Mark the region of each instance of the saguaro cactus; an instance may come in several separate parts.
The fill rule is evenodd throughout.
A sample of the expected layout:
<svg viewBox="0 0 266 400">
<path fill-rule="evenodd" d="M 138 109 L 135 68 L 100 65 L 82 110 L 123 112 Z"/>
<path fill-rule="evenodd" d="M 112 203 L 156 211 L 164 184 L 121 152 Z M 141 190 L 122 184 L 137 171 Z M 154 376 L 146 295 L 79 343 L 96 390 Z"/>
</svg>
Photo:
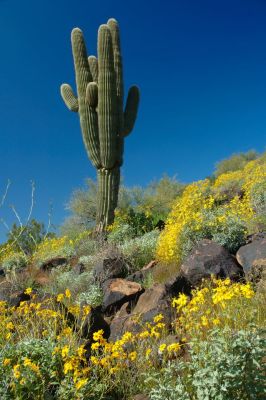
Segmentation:
<svg viewBox="0 0 266 400">
<path fill-rule="evenodd" d="M 123 105 L 124 95 L 122 61 L 120 46 L 119 28 L 116 19 L 110 19 L 107 23 L 99 27 L 98 36 L 98 59 L 94 56 L 88 56 L 82 31 L 78 28 L 73 29 L 71 36 L 72 48 L 74 61 L 77 91 L 77 98 L 70 85 L 66 84 L 61 85 L 61 95 L 67 107 L 72 111 L 79 113 L 80 122 L 84 144 L 91 162 L 97 170 L 98 188 L 98 195 L 97 228 L 99 232 L 114 221 L 114 211 L 117 205 L 120 177 L 120 168 L 123 162 L 124 139 L 132 130 L 136 119 L 139 100 L 139 87 L 133 86 L 129 89 L 125 109 Z"/>
</svg>

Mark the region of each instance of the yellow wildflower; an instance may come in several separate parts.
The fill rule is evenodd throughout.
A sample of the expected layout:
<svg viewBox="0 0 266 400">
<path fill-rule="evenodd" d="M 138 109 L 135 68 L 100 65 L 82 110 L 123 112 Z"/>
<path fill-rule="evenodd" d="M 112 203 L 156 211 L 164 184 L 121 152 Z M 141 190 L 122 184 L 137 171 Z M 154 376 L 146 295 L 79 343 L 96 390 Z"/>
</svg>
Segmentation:
<svg viewBox="0 0 266 400">
<path fill-rule="evenodd" d="M 137 355 L 136 351 L 132 351 L 134 352 L 129 353 L 128 357 L 131 361 L 135 361 L 137 357 Z"/>
<path fill-rule="evenodd" d="M 164 319 L 164 316 L 161 314 L 156 315 L 153 319 L 154 323 L 158 323 L 159 322 L 163 319 Z"/>
<path fill-rule="evenodd" d="M 160 354 L 161 353 L 166 349 L 167 345 L 164 343 L 160 345 L 158 351 L 159 349 Z"/>
<path fill-rule="evenodd" d="M 25 294 L 30 295 L 32 293 L 32 289 L 33 288 L 29 287 L 24 291 Z"/>
<path fill-rule="evenodd" d="M 20 364 L 17 364 L 13 366 L 13 374 L 16 379 L 20 379 L 19 378 L 21 375 L 20 370 L 19 372 Z"/>
<path fill-rule="evenodd" d="M 84 386 L 87 384 L 88 380 L 89 379 L 80 379 L 75 385 L 77 390 L 79 390 Z"/>
<path fill-rule="evenodd" d="M 14 324 L 12 322 L 8 322 L 10 323 L 7 323 L 6 328 L 10 330 L 14 329 Z"/>
<path fill-rule="evenodd" d="M 64 298 L 64 294 L 58 294 L 57 297 L 57 302 L 62 302 L 62 301 Z"/>
<path fill-rule="evenodd" d="M 71 361 L 67 361 L 69 362 L 64 363 L 64 369 L 63 367 L 64 373 L 65 374 L 66 374 L 74 369 L 74 367 Z"/>
<path fill-rule="evenodd" d="M 3 365 L 6 366 L 10 365 L 11 361 L 11 359 L 9 358 L 5 358 L 3 361 Z"/>
<path fill-rule="evenodd" d="M 169 353 L 174 352 L 178 352 L 180 350 L 181 346 L 179 343 L 173 343 L 167 346 L 167 350 Z"/>
<path fill-rule="evenodd" d="M 62 357 L 64 358 L 68 355 L 69 351 L 69 347 L 68 346 L 64 346 L 61 351 Z"/>
<path fill-rule="evenodd" d="M 100 341 L 98 340 L 102 339 L 104 333 L 103 329 L 102 329 L 98 331 L 93 333 L 93 340 L 96 341 Z"/>
</svg>

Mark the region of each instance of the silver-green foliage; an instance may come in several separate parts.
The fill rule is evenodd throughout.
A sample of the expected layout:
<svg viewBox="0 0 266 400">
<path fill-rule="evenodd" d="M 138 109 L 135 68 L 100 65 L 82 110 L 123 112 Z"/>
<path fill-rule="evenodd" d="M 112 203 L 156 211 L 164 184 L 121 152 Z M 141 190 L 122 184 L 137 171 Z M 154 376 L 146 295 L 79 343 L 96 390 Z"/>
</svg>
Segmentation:
<svg viewBox="0 0 266 400">
<path fill-rule="evenodd" d="M 28 258 L 25 254 L 20 252 L 21 253 L 15 253 L 13 254 L 1 264 L 1 266 L 7 275 L 7 273 L 17 272 L 26 267 L 26 266 L 28 262 Z"/>
<path fill-rule="evenodd" d="M 79 275 L 72 270 L 66 271 L 58 268 L 51 272 L 51 276 L 50 283 L 45 287 L 45 291 L 50 293 L 56 295 L 60 293 L 64 293 L 66 289 L 70 290 L 74 299 L 77 304 L 84 302 L 94 307 L 100 305 L 102 302 L 102 292 L 98 284 L 94 280 L 92 272 L 84 272 Z"/>
<path fill-rule="evenodd" d="M 216 224 L 217 217 L 222 216 L 224 212 L 222 208 L 217 207 L 217 208 L 211 210 L 207 210 L 203 213 L 204 219 L 204 225 L 200 230 L 196 230 L 194 226 L 198 222 L 193 221 L 183 229 L 179 240 L 182 242 L 182 255 L 184 259 L 199 241 L 205 238 L 210 239 L 223 246 L 232 253 L 235 253 L 241 245 L 245 244 L 246 232 L 246 226 L 238 217 L 233 215 L 227 218 L 226 224 Z"/>
<path fill-rule="evenodd" d="M 149 394 L 151 400 L 176 400 L 174 399 L 186 400 L 190 399 L 197 400 L 255 400 L 262 399 L 266 395 L 265 386 L 265 343 L 265 333 L 258 331 L 255 327 L 248 330 L 242 330 L 234 333 L 223 330 L 215 330 L 211 332 L 207 341 L 195 341 L 191 343 L 190 360 L 186 362 L 182 361 L 171 362 L 167 367 L 163 369 L 161 374 L 156 374 L 152 377 L 147 377 L 146 382 L 150 384 L 151 380 L 154 385 Z"/>
<path fill-rule="evenodd" d="M 8 343 L 0 349 L 0 396 L 1 400 L 22 399 L 49 399 L 48 392 L 48 388 L 52 389 L 52 382 L 55 382 L 54 376 L 59 367 L 57 360 L 53 355 L 54 345 L 52 341 L 44 339 L 34 339 L 30 338 L 19 341 L 15 344 Z M 10 390 L 14 372 L 11 366 L 6 367 L 3 364 L 4 359 L 12 359 L 14 364 L 20 364 L 26 357 L 39 366 L 42 379 L 41 384 L 39 377 L 34 373 L 29 373 L 26 383 L 20 387 L 16 393 Z"/>
<path fill-rule="evenodd" d="M 133 265 L 134 269 L 138 269 L 142 267 L 153 259 L 155 259 L 156 247 L 160 232 L 156 229 L 143 235 L 144 236 L 137 237 L 126 241 L 118 246 L 119 249 L 127 260 Z"/>
</svg>

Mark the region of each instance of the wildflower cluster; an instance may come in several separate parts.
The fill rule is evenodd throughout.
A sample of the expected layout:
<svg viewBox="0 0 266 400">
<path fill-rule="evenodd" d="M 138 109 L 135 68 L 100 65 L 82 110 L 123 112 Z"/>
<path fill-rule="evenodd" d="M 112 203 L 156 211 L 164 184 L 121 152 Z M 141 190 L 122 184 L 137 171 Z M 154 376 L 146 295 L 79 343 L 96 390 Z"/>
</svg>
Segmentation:
<svg viewBox="0 0 266 400">
<path fill-rule="evenodd" d="M 174 261 L 180 263 L 184 257 L 191 249 L 197 240 L 204 238 L 211 238 L 222 245 L 226 247 L 231 251 L 235 251 L 243 242 L 257 213 L 254 203 L 254 188 L 265 184 L 266 178 L 266 163 L 262 158 L 250 162 L 245 166 L 243 170 L 231 172 L 220 175 L 212 186 L 210 180 L 206 179 L 187 186 L 182 195 L 177 199 L 167 220 L 166 227 L 160 237 L 157 249 L 157 255 L 159 259 L 168 262 Z"/>
<path fill-rule="evenodd" d="M 192 293 L 192 298 L 180 293 L 179 297 L 172 300 L 172 304 L 176 309 L 178 313 L 178 317 L 175 324 L 175 329 L 187 337 L 195 337 L 199 336 L 205 339 L 209 330 L 218 327 L 228 327 L 234 330 L 244 328 L 252 322 L 258 324 L 262 319 L 262 308 L 251 307 L 252 302 L 255 295 L 250 283 L 233 283 L 228 279 L 222 280 L 213 278 L 210 284 L 206 284 L 203 288 L 195 289 Z"/>
<path fill-rule="evenodd" d="M 74 254 L 74 241 L 70 239 L 66 236 L 55 238 L 47 238 L 40 243 L 37 247 L 36 251 L 33 255 L 32 259 L 34 263 L 39 264 L 47 260 L 47 259 L 59 256 L 70 256 Z"/>
</svg>

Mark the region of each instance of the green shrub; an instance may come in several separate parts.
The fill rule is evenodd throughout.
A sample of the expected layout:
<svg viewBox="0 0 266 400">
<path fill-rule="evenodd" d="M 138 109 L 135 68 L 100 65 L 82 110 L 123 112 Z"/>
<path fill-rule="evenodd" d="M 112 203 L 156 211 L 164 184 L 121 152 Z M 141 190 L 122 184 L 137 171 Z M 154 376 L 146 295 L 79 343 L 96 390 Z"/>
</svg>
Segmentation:
<svg viewBox="0 0 266 400">
<path fill-rule="evenodd" d="M 160 400 L 164 399 L 171 400 L 179 399 L 184 400 L 192 399 L 199 400 L 257 400 L 264 397 L 265 393 L 265 368 L 264 359 L 266 354 L 265 349 L 265 335 L 254 327 L 250 327 L 250 329 L 234 332 L 223 330 L 213 330 L 210 334 L 208 340 L 204 341 L 196 340 L 191 342 L 190 360 L 186 362 L 177 360 L 169 364 L 166 368 L 162 370 L 162 374 L 156 374 L 153 378 L 154 385 L 150 392 L 150 396 L 151 400 Z M 151 380 L 148 376 L 145 382 L 149 383 Z"/>
<path fill-rule="evenodd" d="M 93 283 L 93 277 L 91 272 L 85 272 L 79 275 L 72 270 L 67 270 L 64 268 L 57 267 L 59 268 L 54 269 L 51 271 L 49 283 L 46 285 L 44 289 L 46 293 L 50 293 L 56 296 L 61 293 L 64 293 L 66 289 L 70 290 L 74 297 L 77 297 L 79 294 L 87 292 L 90 287 Z"/>
<path fill-rule="evenodd" d="M 96 307 L 102 304 L 103 298 L 103 293 L 99 285 L 95 283 L 91 282 L 89 286 L 85 292 L 82 292 L 78 294 L 75 303 L 80 304 L 84 302 L 92 306 L 92 307 Z"/>
<path fill-rule="evenodd" d="M 159 235 L 159 230 L 154 230 L 147 233 L 142 236 L 126 241 L 122 244 L 118 246 L 118 247 L 125 257 L 133 266 L 135 270 L 142 268 L 145 265 L 153 259 L 154 259 L 155 255 L 157 242 Z"/>
<path fill-rule="evenodd" d="M 133 227 L 127 223 L 121 223 L 115 228 L 117 229 L 112 229 L 108 236 L 108 241 L 111 243 L 116 244 L 120 244 L 124 242 L 134 238 L 135 236 L 135 232 Z"/>
<path fill-rule="evenodd" d="M 5 272 L 7 274 L 11 273 L 18 272 L 27 266 L 28 261 L 28 257 L 23 253 L 19 252 L 17 253 L 13 253 L 7 258 L 2 262 L 1 266 Z"/>
<path fill-rule="evenodd" d="M 253 150 L 249 150 L 248 152 L 244 153 L 233 154 L 233 155 L 228 158 L 216 163 L 216 168 L 214 174 L 217 177 L 222 174 L 225 173 L 239 170 L 243 168 L 250 161 L 254 160 L 258 157 L 258 153 L 257 152 Z"/>
<path fill-rule="evenodd" d="M 32 339 L 21 341 L 14 345 L 8 345 L 3 347 L 0 351 L 0 394 L 1 400 L 22 399 L 46 399 L 50 388 L 52 394 L 57 385 L 57 377 L 55 372 L 59 370 L 59 366 L 53 354 L 53 344 L 48 340 Z"/>
<path fill-rule="evenodd" d="M 128 215 L 130 222 L 129 224 L 138 229 L 135 235 L 142 234 L 153 229 L 159 219 L 164 220 L 171 208 L 173 202 L 177 196 L 180 196 L 185 186 L 174 178 L 165 176 L 157 181 L 154 181 L 145 187 L 136 186 L 128 188 L 123 185 L 120 187 L 117 211 L 124 215 Z M 97 197 L 97 184 L 93 179 L 88 179 L 85 188 L 78 189 L 74 191 L 67 206 L 71 214 L 64 222 L 61 228 L 61 233 L 72 239 L 76 239 L 79 234 L 95 226 Z M 123 220 L 123 223 L 129 223 Z"/>
</svg>

